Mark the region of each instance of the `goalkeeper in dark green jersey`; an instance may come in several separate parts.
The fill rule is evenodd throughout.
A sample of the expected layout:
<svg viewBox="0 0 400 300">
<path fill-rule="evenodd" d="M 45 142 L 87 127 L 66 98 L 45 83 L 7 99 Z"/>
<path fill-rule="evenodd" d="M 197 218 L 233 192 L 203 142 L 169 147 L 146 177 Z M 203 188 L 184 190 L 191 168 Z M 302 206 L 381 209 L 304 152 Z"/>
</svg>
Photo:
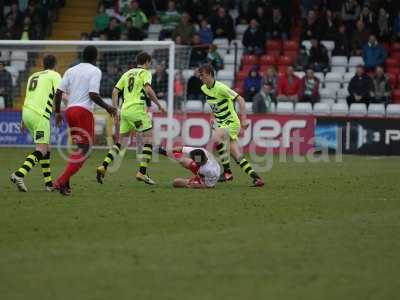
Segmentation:
<svg viewBox="0 0 400 300">
<path fill-rule="evenodd" d="M 201 90 L 205 94 L 207 101 L 211 108 L 213 113 L 215 127 L 213 131 L 212 139 L 213 145 L 216 145 L 216 149 L 219 155 L 224 171 L 221 177 L 221 181 L 228 181 L 233 179 L 232 172 L 230 166 L 230 156 L 227 150 L 228 143 L 230 147 L 230 153 L 244 172 L 250 176 L 253 182 L 253 186 L 260 187 L 264 186 L 264 180 L 256 173 L 251 165 L 243 155 L 238 143 L 238 139 L 241 129 L 246 129 L 249 125 L 246 115 L 245 102 L 243 98 L 223 83 L 215 80 L 214 71 L 211 65 L 205 65 L 199 68 L 200 74 L 200 78 L 203 83 Z M 240 112 L 240 119 L 233 106 L 235 101 L 239 102 Z"/>
<path fill-rule="evenodd" d="M 27 192 L 27 188 L 24 182 L 24 178 L 36 164 L 40 163 L 44 179 L 46 191 L 53 191 L 50 164 L 50 119 L 53 109 L 53 99 L 58 86 L 61 80 L 60 74 L 54 71 L 56 64 L 56 58 L 52 55 L 46 55 L 43 60 L 44 70 L 33 74 L 30 76 L 27 84 L 26 95 L 22 112 L 21 132 L 27 128 L 36 146 L 35 151 L 28 155 L 21 167 L 10 176 L 10 180 L 17 186 L 20 191 Z"/>
</svg>

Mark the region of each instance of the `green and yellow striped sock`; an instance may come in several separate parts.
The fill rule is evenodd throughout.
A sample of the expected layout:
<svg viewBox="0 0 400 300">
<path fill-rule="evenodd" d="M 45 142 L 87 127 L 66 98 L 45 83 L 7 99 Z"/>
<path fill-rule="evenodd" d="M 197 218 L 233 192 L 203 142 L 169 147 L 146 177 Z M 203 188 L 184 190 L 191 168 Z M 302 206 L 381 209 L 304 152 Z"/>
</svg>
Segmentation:
<svg viewBox="0 0 400 300">
<path fill-rule="evenodd" d="M 243 157 L 238 161 L 237 162 L 240 166 L 243 171 L 248 175 L 253 178 L 259 178 L 258 174 L 256 173 L 251 165 L 247 160 L 247 159 Z"/>
<path fill-rule="evenodd" d="M 103 165 L 106 170 L 108 166 L 108 165 L 112 163 L 115 157 L 115 156 L 119 154 L 121 149 L 121 145 L 118 143 L 114 144 L 107 154 L 103 162 Z"/>
<path fill-rule="evenodd" d="M 41 168 L 44 179 L 45 186 L 51 187 L 52 185 L 52 181 L 50 163 L 50 152 L 48 151 L 45 156 L 44 155 L 40 161 Z"/>
<path fill-rule="evenodd" d="M 142 154 L 140 158 L 140 170 L 139 168 L 140 173 L 145 174 L 147 173 L 147 169 L 148 165 L 152 158 L 152 145 L 150 144 L 145 144 L 143 148 Z"/>
<path fill-rule="evenodd" d="M 231 172 L 230 165 L 230 157 L 228 152 L 227 151 L 226 144 L 224 143 L 219 143 L 216 147 L 219 157 L 219 158 L 224 169 L 224 172 Z"/>
<path fill-rule="evenodd" d="M 26 159 L 22 166 L 15 172 L 16 175 L 20 177 L 25 177 L 37 163 L 41 160 L 42 156 L 42 153 L 39 151 L 34 151 L 26 157 Z"/>
</svg>

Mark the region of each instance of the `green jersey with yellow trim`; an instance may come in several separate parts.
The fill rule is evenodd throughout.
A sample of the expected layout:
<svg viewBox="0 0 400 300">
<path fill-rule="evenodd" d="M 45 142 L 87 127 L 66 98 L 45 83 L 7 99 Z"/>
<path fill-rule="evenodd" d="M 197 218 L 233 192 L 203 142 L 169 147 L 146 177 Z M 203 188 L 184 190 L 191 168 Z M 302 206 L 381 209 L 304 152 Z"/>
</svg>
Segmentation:
<svg viewBox="0 0 400 300">
<path fill-rule="evenodd" d="M 201 88 L 202 92 L 206 95 L 206 99 L 212 110 L 215 118 L 219 125 L 220 124 L 231 122 L 240 122 L 239 118 L 235 110 L 234 102 L 239 95 L 222 82 L 215 81 L 211 89 L 204 84 Z"/>
<path fill-rule="evenodd" d="M 31 75 L 28 80 L 25 99 L 24 106 L 36 112 L 49 120 L 53 110 L 53 101 L 56 89 L 57 89 L 61 81 L 61 77 L 59 73 L 55 71 L 51 70 L 46 70 L 38 72 Z"/>
<path fill-rule="evenodd" d="M 118 82 L 115 87 L 121 91 L 123 91 L 123 97 L 124 101 L 122 106 L 122 110 L 127 109 L 132 107 L 136 107 L 140 110 L 144 110 L 147 97 L 146 93 L 144 89 L 147 84 L 151 85 L 152 76 L 150 71 L 142 68 L 133 68 L 124 73 Z"/>
</svg>

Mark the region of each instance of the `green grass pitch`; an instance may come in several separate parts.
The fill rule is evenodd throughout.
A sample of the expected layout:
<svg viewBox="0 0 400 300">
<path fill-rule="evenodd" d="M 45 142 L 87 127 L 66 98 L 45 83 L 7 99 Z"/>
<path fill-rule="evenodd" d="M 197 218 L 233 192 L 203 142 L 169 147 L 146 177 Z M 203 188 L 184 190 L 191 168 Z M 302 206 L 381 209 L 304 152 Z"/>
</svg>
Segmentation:
<svg viewBox="0 0 400 300">
<path fill-rule="evenodd" d="M 119 172 L 106 177 L 105 185 L 98 185 L 95 181 L 94 167 L 102 161 L 105 151 L 95 151 L 80 173 L 73 180 L 73 196 L 65 198 L 56 193 L 43 193 L 41 173 L 37 167 L 26 180 L 30 193 L 18 193 L 8 180 L 9 174 L 20 165 L 29 149 L 0 149 L 0 299 L 53 299 L 219 299 L 397 299 L 400 282 L 400 196 L 399 177 L 400 158 L 375 158 L 346 156 L 342 163 L 275 163 L 272 171 L 263 174 L 267 183 L 264 189 L 248 188 L 249 180 L 234 166 L 235 182 L 220 185 L 212 190 L 177 190 L 170 187 L 173 177 L 187 175 L 186 171 L 169 161 L 163 160 L 150 166 L 150 174 L 159 184 L 154 188 L 135 181 L 134 176 L 137 165 L 132 152 L 128 153 Z M 52 162 L 53 174 L 59 174 L 65 165 L 55 151 Z"/>
</svg>

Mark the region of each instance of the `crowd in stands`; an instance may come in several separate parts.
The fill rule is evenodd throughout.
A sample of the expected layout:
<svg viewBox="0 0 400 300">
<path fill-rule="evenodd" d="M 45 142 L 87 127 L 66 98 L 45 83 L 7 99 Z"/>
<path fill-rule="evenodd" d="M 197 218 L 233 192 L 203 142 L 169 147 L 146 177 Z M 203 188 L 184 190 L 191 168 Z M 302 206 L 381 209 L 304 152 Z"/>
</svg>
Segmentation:
<svg viewBox="0 0 400 300">
<path fill-rule="evenodd" d="M 213 40 L 223 38 L 229 42 L 239 38 L 243 49 L 243 59 L 239 57 L 240 69 L 236 75 L 233 85 L 253 106 L 255 112 L 268 111 L 269 103 L 284 101 L 317 103 L 321 98 L 320 91 L 323 87 L 324 79 L 320 76 L 333 71 L 331 62 L 332 56 L 362 56 L 362 64 L 348 71 L 355 71 L 354 76 L 344 87 L 347 91 L 347 100 L 348 104 L 360 102 L 379 102 L 387 104 L 391 101 L 391 92 L 394 87 L 389 78 L 385 64 L 389 55 L 390 43 L 400 42 L 400 2 L 389 0 L 333 0 L 272 1 L 268 0 L 226 1 L 211 0 L 207 1 L 154 1 L 154 5 L 149 5 L 148 1 L 119 1 L 119 6 L 111 5 L 112 1 L 100 2 L 98 14 L 94 22 L 94 31 L 85 38 L 108 40 L 141 40 L 149 38 L 149 25 L 159 24 L 160 30 L 156 40 L 173 39 L 177 45 L 186 45 L 191 47 L 189 68 L 194 69 L 204 63 L 211 63 L 217 71 L 224 69 L 224 57 Z M 181 93 L 179 86 L 183 84 L 186 99 L 204 99 L 200 90 L 201 83 L 197 71 L 185 80 L 180 72 L 176 76 L 175 93 Z M 168 75 L 163 65 L 156 68 L 154 75 L 155 90 L 161 99 L 166 99 Z M 247 28 L 239 35 L 236 29 L 240 24 L 246 24 Z M 281 48 L 268 47 L 274 42 L 280 42 Z M 246 64 L 246 57 L 255 57 L 255 61 Z M 331 41 L 333 47 L 328 47 L 324 41 Z M 291 44 L 288 48 L 282 48 L 282 44 Z M 308 41 L 308 46 L 304 45 L 303 41 Z"/>
</svg>

